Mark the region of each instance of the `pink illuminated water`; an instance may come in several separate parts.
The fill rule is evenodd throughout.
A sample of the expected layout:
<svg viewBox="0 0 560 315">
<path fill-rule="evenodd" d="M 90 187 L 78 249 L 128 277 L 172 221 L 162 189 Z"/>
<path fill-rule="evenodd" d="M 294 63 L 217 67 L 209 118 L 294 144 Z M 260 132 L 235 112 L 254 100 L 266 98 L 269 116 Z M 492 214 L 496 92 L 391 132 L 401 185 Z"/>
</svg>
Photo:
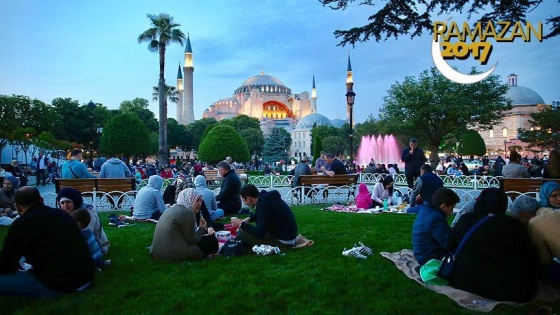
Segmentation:
<svg viewBox="0 0 560 315">
<path fill-rule="evenodd" d="M 375 163 L 388 164 L 392 164 L 397 163 L 401 166 L 401 149 L 395 138 L 392 134 L 387 135 L 366 135 L 362 137 L 359 148 L 358 148 L 356 161 L 358 165 L 362 165 L 367 166 L 372 158 L 374 159 Z"/>
</svg>

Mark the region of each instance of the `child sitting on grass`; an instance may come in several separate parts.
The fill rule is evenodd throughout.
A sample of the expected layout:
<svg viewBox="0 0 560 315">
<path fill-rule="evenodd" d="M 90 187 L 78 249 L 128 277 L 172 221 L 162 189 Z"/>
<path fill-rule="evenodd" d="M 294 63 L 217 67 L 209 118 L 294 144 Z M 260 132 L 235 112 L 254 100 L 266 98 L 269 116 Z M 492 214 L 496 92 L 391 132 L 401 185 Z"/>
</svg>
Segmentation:
<svg viewBox="0 0 560 315">
<path fill-rule="evenodd" d="M 92 231 L 88 227 L 91 217 L 88 211 L 83 209 L 78 209 L 70 213 L 70 214 L 76 221 L 81 231 L 83 237 L 88 245 L 89 250 L 93 260 L 95 264 L 100 272 L 102 267 L 110 265 L 111 261 L 103 259 L 103 255 L 99 246 Z"/>
</svg>

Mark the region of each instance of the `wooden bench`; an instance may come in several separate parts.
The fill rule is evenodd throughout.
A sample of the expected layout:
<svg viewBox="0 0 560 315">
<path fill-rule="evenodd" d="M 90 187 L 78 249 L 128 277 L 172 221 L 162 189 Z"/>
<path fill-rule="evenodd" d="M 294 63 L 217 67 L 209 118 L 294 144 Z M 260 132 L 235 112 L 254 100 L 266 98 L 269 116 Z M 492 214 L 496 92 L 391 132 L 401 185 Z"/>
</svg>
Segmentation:
<svg viewBox="0 0 560 315">
<path fill-rule="evenodd" d="M 78 190 L 82 193 L 87 192 L 92 192 L 94 189 L 105 192 L 118 191 L 127 192 L 136 190 L 136 183 L 134 177 L 130 177 L 128 178 L 91 178 L 69 179 L 63 179 L 61 178 L 55 179 L 55 192 L 58 193 L 62 189 L 68 187 Z"/>
<path fill-rule="evenodd" d="M 204 173 L 207 183 L 207 185 L 220 185 L 220 184 L 223 179 L 223 177 L 219 176 L 217 168 L 213 170 L 205 170 Z M 240 176 L 247 173 L 245 173 L 245 169 L 235 169 L 235 172 Z M 242 183 L 243 181 L 245 186 L 248 182 L 248 174 L 246 179 L 242 179 Z"/>
<path fill-rule="evenodd" d="M 538 193 L 542 185 L 547 181 L 554 181 L 560 184 L 560 179 L 536 178 L 501 178 L 500 181 L 500 188 L 505 192 L 533 193 Z M 515 200 L 516 194 L 508 194 Z"/>
<path fill-rule="evenodd" d="M 346 185 L 348 186 L 352 186 L 356 184 L 358 179 L 359 174 L 344 174 L 340 175 L 335 175 L 331 177 L 324 175 L 303 175 L 299 176 L 299 186 L 306 186 L 319 185 L 321 184 L 331 186 L 342 186 Z"/>
</svg>

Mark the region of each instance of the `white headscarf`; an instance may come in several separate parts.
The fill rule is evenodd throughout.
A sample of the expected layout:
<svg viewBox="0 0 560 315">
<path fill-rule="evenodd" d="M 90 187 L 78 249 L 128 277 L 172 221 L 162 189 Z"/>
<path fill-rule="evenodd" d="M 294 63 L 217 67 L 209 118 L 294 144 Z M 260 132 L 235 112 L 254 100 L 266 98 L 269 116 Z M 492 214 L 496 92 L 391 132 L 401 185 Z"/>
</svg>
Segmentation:
<svg viewBox="0 0 560 315">
<path fill-rule="evenodd" d="M 177 204 L 181 205 L 191 210 L 193 210 L 194 203 L 195 203 L 197 199 L 201 197 L 201 194 L 193 188 L 189 188 L 182 190 L 179 194 L 177 198 Z"/>
</svg>

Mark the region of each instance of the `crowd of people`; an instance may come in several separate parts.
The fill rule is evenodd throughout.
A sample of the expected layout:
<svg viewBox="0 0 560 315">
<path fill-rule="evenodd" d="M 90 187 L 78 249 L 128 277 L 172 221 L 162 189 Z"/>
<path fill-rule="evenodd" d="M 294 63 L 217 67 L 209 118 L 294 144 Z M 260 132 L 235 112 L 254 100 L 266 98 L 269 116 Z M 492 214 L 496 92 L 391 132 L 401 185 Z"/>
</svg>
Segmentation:
<svg viewBox="0 0 560 315">
<path fill-rule="evenodd" d="M 507 215 L 508 198 L 502 190 L 495 188 L 483 189 L 470 212 L 461 215 L 452 227 L 447 220 L 460 200 L 456 192 L 444 186 L 438 172 L 428 164 L 416 138 L 412 138 L 402 153 L 407 184 L 411 189 L 411 204 L 419 209 L 412 228 L 412 245 L 415 257 L 421 265 L 433 259 L 441 259 L 447 254 L 455 251 L 462 240 L 466 241 L 449 281 L 449 285 L 490 299 L 521 302 L 529 301 L 537 290 L 537 281 L 542 280 L 560 287 L 560 184 L 547 180 L 540 189 L 539 200 L 525 196 L 517 197 Z M 125 219 L 156 222 L 149 253 L 154 260 L 173 262 L 202 260 L 218 252 L 219 244 L 215 233 L 225 229 L 222 219 L 232 216 L 231 225 L 237 232 L 236 238 L 249 248 L 261 244 L 289 248 L 298 245 L 298 227 L 295 215 L 277 190 L 261 191 L 252 184 L 243 185 L 230 157 L 215 165 L 222 185 L 218 194 L 208 189 L 204 171 L 213 166 L 196 163 L 181 175 L 174 174 L 172 167 L 164 167 L 159 174 L 153 166 L 132 168 L 116 156 L 94 164 L 101 178 L 148 178 L 148 184 L 138 191 L 131 214 Z M 87 289 L 94 279 L 96 271 L 108 267 L 112 262 L 104 258 L 111 246 L 96 210 L 84 201 L 81 192 L 72 188 L 61 189 L 56 196 L 56 209 L 46 206 L 37 188 L 23 185 L 15 176 L 7 176 L 0 191 L 0 221 L 9 220 L 11 225 L 0 252 L 0 295 L 39 297 L 54 297 Z M 394 174 L 398 174 L 397 164 L 386 167 L 372 162 L 364 171 L 386 175 L 374 185 L 372 194 L 364 183 L 359 184 L 356 206 L 366 208 L 385 205 L 394 199 Z M 322 152 L 312 169 L 308 158 L 304 156 L 294 169 L 292 187 L 299 186 L 299 176 L 315 174 L 330 176 L 352 172 L 347 165 L 331 153 Z M 80 150 L 75 150 L 62 166 L 61 177 L 66 178 L 96 178 L 81 161 L 83 157 Z M 509 161 L 504 161 L 502 173 L 525 177 L 527 169 L 521 164 L 522 159 L 512 152 Z M 557 151 L 553 150 L 543 168 L 548 176 L 560 178 Z M 469 230 L 485 216 L 491 217 L 471 235 Z M 244 219 L 232 217 L 244 213 L 243 204 L 252 209 Z M 173 182 L 162 193 L 164 178 L 174 178 Z M 489 164 L 483 164 L 481 172 L 489 171 Z"/>
</svg>

